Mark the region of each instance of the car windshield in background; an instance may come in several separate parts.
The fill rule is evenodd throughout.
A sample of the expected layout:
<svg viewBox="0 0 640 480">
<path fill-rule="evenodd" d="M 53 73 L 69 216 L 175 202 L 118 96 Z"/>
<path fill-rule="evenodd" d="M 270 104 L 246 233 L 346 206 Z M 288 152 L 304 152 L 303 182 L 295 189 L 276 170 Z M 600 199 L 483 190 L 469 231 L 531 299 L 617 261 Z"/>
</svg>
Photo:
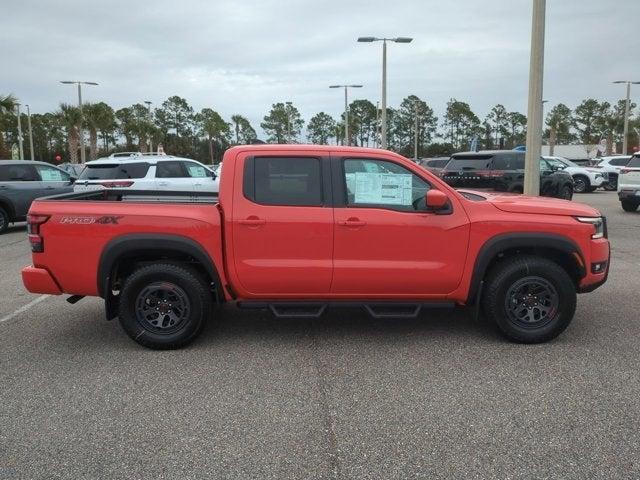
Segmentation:
<svg viewBox="0 0 640 480">
<path fill-rule="evenodd" d="M 80 175 L 79 180 L 103 180 L 126 179 L 144 178 L 146 175 L 149 168 L 149 163 L 128 163 L 126 164 L 101 164 L 87 165 Z"/>
<path fill-rule="evenodd" d="M 472 156 L 453 156 L 446 167 L 447 170 L 452 171 L 464 171 L 483 170 L 489 168 L 493 157 L 491 156 L 481 156 L 476 155 Z"/>
</svg>

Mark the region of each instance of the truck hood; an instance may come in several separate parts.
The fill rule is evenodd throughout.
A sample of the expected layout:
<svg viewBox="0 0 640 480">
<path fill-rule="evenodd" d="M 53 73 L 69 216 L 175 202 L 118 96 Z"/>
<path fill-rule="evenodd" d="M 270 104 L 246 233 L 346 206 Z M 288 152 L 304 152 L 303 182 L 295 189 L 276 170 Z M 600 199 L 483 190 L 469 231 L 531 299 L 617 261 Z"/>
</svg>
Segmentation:
<svg viewBox="0 0 640 480">
<path fill-rule="evenodd" d="M 592 217 L 601 216 L 601 213 L 596 209 L 587 205 L 567 200 L 545 197 L 528 196 L 516 194 L 485 192 L 478 192 L 470 190 L 464 190 L 484 197 L 493 205 L 504 212 L 537 214 Z"/>
</svg>

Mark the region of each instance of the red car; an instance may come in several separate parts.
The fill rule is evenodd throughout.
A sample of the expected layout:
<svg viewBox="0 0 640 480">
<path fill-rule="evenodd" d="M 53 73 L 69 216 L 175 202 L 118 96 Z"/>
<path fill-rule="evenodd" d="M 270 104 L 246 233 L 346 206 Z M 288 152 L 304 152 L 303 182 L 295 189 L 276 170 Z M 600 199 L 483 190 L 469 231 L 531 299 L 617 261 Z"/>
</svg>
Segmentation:
<svg viewBox="0 0 640 480">
<path fill-rule="evenodd" d="M 225 152 L 218 199 L 185 192 L 144 192 L 124 189 L 66 194 L 33 202 L 28 221 L 34 264 L 23 269 L 23 281 L 30 293 L 70 294 L 71 304 L 83 296 L 101 296 L 105 301 L 107 319 L 118 317 L 123 329 L 137 342 L 150 348 L 174 348 L 187 344 L 198 335 L 218 304 L 232 301 L 242 308 L 265 308 L 277 316 L 319 316 L 329 307 L 360 305 L 375 317 L 416 316 L 422 309 L 474 305 L 493 321 L 505 336 L 517 342 L 544 342 L 560 334 L 572 320 L 576 305 L 576 293 L 592 291 L 606 281 L 609 267 L 609 245 L 604 217 L 590 206 L 556 199 L 457 191 L 413 162 L 388 151 L 361 148 L 302 145 L 257 145 L 235 147 Z"/>
</svg>

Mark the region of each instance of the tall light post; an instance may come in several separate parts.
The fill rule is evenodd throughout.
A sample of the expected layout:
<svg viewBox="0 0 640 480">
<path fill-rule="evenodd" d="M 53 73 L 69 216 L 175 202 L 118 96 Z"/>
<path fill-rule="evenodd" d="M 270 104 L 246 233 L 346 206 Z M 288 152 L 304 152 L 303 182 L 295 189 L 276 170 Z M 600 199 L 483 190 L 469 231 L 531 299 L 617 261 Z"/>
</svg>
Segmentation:
<svg viewBox="0 0 640 480">
<path fill-rule="evenodd" d="M 16 106 L 17 116 L 18 137 L 19 147 L 19 158 L 20 160 L 24 160 L 23 138 L 22 135 L 21 120 L 20 103 L 16 103 L 15 106 Z"/>
<path fill-rule="evenodd" d="M 538 196 L 540 189 L 540 162 L 542 139 L 543 79 L 544 57 L 545 21 L 546 0 L 533 0 L 530 63 L 527 131 L 525 161 L 524 194 Z"/>
<path fill-rule="evenodd" d="M 414 159 L 417 163 L 418 159 L 418 146 L 419 126 L 419 119 L 418 106 L 418 102 L 414 102 L 414 138 Z"/>
<path fill-rule="evenodd" d="M 348 88 L 362 88 L 364 85 L 354 84 L 349 85 L 345 84 L 346 85 L 332 85 L 328 88 L 344 88 L 344 95 L 345 117 L 345 145 L 348 146 L 350 145 L 349 124 L 349 118 L 348 95 Z"/>
<path fill-rule="evenodd" d="M 287 131 L 286 136 L 285 143 L 289 143 L 289 139 L 291 135 L 291 123 L 290 112 L 292 104 L 291 100 L 287 102 L 285 102 L 285 110 L 287 117 Z"/>
<path fill-rule="evenodd" d="M 630 102 L 630 94 L 631 84 L 640 84 L 640 81 L 614 81 L 613 84 L 626 84 L 626 98 L 624 120 L 624 126 L 623 151 L 623 155 L 627 155 L 628 151 L 628 138 L 629 124 Z"/>
<path fill-rule="evenodd" d="M 84 139 L 84 127 L 83 129 L 84 121 L 82 107 L 82 98 L 81 85 L 91 85 L 96 86 L 99 84 L 95 82 L 83 81 L 60 81 L 60 83 L 65 84 L 73 84 L 77 85 L 78 97 L 78 104 L 80 112 L 81 121 L 79 130 L 79 134 L 81 147 L 81 163 L 85 164 L 86 158 L 85 146 Z"/>
<path fill-rule="evenodd" d="M 35 160 L 34 150 L 33 137 L 31 120 L 30 109 L 29 105 L 25 105 L 27 110 L 27 118 L 28 122 L 29 138 L 30 147 L 31 159 L 32 161 Z"/>
<path fill-rule="evenodd" d="M 374 143 L 374 147 L 376 148 L 378 147 L 378 143 L 379 117 L 380 112 L 379 107 L 379 102 L 376 102 L 376 119 L 375 126 Z"/>
<path fill-rule="evenodd" d="M 381 149 L 387 149 L 387 121 L 386 117 L 387 73 L 386 59 L 387 57 L 387 42 L 402 43 L 409 43 L 414 39 L 407 37 L 386 38 L 370 37 L 360 37 L 356 40 L 359 42 L 371 42 L 382 41 L 383 43 L 382 73 L 381 118 Z"/>
<path fill-rule="evenodd" d="M 152 124 L 152 117 L 151 108 L 152 102 L 150 101 L 144 101 L 148 108 L 148 118 L 150 127 L 149 136 L 149 153 L 153 153 L 152 136 L 151 128 Z"/>
</svg>

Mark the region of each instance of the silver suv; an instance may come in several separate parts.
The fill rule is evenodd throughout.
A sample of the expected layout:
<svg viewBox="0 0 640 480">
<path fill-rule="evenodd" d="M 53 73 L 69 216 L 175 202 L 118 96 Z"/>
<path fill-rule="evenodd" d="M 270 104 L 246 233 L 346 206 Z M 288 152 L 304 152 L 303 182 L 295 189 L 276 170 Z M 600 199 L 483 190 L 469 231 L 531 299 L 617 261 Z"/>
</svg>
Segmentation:
<svg viewBox="0 0 640 480">
<path fill-rule="evenodd" d="M 10 223 L 25 220 L 29 208 L 33 200 L 40 197 L 73 191 L 73 177 L 61 169 L 48 163 L 36 161 L 0 160 L 0 234 L 6 231 Z"/>
</svg>

